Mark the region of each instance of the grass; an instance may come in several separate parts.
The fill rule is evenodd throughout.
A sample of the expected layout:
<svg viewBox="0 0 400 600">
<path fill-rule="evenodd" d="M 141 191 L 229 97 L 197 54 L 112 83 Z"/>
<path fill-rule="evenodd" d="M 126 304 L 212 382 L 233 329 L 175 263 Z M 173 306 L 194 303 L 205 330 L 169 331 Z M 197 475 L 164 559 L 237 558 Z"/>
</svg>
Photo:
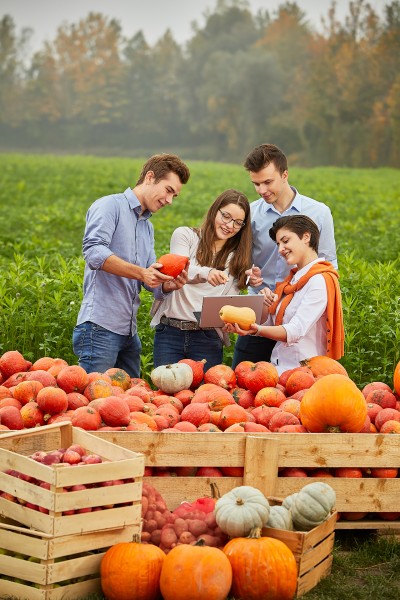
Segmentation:
<svg viewBox="0 0 400 600">
<path fill-rule="evenodd" d="M 87 208 L 96 198 L 134 185 L 143 161 L 120 158 L 98 158 L 87 156 L 53 156 L 0 154 L 0 353 L 15 348 L 31 361 L 44 355 L 59 356 L 74 364 L 71 338 L 81 300 L 84 263 L 80 252 Z M 317 168 L 290 170 L 290 180 L 300 191 L 329 205 L 334 217 L 344 309 L 346 336 L 345 356 L 341 361 L 359 387 L 371 381 L 383 381 L 391 385 L 394 368 L 400 358 L 400 260 L 397 255 L 400 243 L 398 190 L 400 186 L 400 171 L 391 169 L 358 169 Z M 190 181 L 172 207 L 161 210 L 152 217 L 155 230 L 157 255 L 167 252 L 172 231 L 179 225 L 199 225 L 212 201 L 224 190 L 233 187 L 242 190 L 252 201 L 256 196 L 247 174 L 240 165 L 196 162 L 189 164 L 192 173 Z M 152 294 L 143 291 L 139 320 L 139 333 L 143 343 L 142 366 L 143 376 L 148 379 L 152 366 L 153 331 L 149 327 L 149 312 L 152 300 Z M 225 350 L 224 362 L 230 365 L 233 349 L 233 344 Z"/>
</svg>

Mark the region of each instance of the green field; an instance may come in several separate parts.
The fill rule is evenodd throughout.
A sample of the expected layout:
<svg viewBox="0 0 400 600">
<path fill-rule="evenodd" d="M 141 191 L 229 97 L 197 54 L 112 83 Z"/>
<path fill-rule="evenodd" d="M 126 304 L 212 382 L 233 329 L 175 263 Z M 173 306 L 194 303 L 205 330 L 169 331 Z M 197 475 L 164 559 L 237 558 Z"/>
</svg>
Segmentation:
<svg viewBox="0 0 400 600">
<path fill-rule="evenodd" d="M 57 156 L 0 154 L 0 353 L 16 348 L 30 361 L 44 355 L 61 356 L 73 365 L 77 360 L 72 352 L 71 337 L 80 303 L 84 262 L 80 251 L 87 208 L 96 198 L 134 186 L 144 160 L 79 156 Z M 334 218 L 345 315 L 346 352 L 342 362 L 355 382 L 360 386 L 371 381 L 385 381 L 391 385 L 394 367 L 400 357 L 400 258 L 400 204 L 399 199 L 400 171 L 391 169 L 366 170 L 332 168 L 294 169 L 290 171 L 290 182 L 303 193 L 330 205 Z M 171 206 L 152 216 L 156 234 L 156 251 L 158 255 L 168 251 L 170 235 L 176 226 L 199 224 L 212 201 L 225 189 L 235 187 L 246 193 L 251 202 L 257 197 L 245 171 L 240 165 L 189 161 L 191 180 Z M 145 292 L 142 297 L 139 331 L 143 345 L 143 375 L 148 376 L 152 366 L 152 348 L 153 336 L 148 315 L 152 295 Z M 225 361 L 229 365 L 232 354 L 232 346 L 226 350 Z"/>
</svg>

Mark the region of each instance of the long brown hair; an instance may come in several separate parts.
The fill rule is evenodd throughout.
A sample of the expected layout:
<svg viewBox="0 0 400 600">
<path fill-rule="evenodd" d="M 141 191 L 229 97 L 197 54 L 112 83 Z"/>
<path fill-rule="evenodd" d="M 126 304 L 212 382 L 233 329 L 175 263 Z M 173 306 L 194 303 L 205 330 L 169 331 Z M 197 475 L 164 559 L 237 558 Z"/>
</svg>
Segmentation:
<svg viewBox="0 0 400 600">
<path fill-rule="evenodd" d="M 229 255 L 232 254 L 229 263 L 229 272 L 238 282 L 239 289 L 244 289 L 246 279 L 245 270 L 251 268 L 252 235 L 250 217 L 250 206 L 247 197 L 240 191 L 233 189 L 228 189 L 218 196 L 209 209 L 201 228 L 196 230 L 200 238 L 199 244 L 196 255 L 197 262 L 202 266 L 210 266 L 222 271 L 226 268 Z M 222 248 L 215 255 L 213 251 L 214 245 L 217 238 L 215 230 L 215 221 L 219 210 L 230 204 L 235 204 L 244 210 L 244 224 L 233 237 L 227 239 Z"/>
</svg>

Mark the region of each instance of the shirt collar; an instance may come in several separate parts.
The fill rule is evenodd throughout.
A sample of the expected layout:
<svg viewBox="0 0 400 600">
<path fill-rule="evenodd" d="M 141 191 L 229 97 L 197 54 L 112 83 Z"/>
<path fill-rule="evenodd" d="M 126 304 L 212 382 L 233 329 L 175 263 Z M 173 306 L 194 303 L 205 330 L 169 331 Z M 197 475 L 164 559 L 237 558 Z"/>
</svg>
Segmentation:
<svg viewBox="0 0 400 600">
<path fill-rule="evenodd" d="M 302 195 L 298 192 L 296 188 L 292 186 L 290 186 L 290 187 L 295 194 L 294 198 L 290 206 L 286 210 L 294 209 L 299 213 L 303 212 L 302 211 Z M 266 211 L 264 212 L 274 212 L 280 216 L 283 216 L 275 208 L 273 205 L 267 205 L 266 207 Z"/>
<path fill-rule="evenodd" d="M 140 202 L 136 195 L 130 187 L 125 190 L 124 195 L 128 201 L 130 208 L 139 216 L 142 209 Z M 152 214 L 147 208 L 141 216 L 145 219 L 151 218 Z"/>
<path fill-rule="evenodd" d="M 305 266 L 294 274 L 292 281 L 295 283 L 304 275 L 305 275 L 310 268 L 316 263 L 324 261 L 326 259 L 323 257 L 318 257 L 318 258 L 312 261 Z"/>
</svg>

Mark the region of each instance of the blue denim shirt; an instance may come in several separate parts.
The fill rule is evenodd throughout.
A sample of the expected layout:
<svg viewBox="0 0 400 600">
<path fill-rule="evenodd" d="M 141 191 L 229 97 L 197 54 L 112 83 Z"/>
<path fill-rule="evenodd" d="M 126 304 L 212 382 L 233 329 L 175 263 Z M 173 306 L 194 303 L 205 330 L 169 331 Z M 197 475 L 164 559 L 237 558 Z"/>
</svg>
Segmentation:
<svg viewBox="0 0 400 600">
<path fill-rule="evenodd" d="M 142 209 L 138 199 L 130 187 L 124 193 L 114 194 L 100 198 L 91 205 L 86 216 L 86 226 L 83 241 L 83 255 L 86 261 L 83 288 L 83 300 L 78 317 L 77 324 L 90 321 L 120 335 L 136 334 L 137 326 L 136 318 L 140 302 L 140 292 L 142 286 L 154 293 L 155 298 L 159 299 L 165 297 L 160 286 L 155 289 L 148 288 L 139 281 L 111 274 L 102 270 L 103 263 L 113 254 L 131 263 L 146 268 L 156 261 L 154 246 L 154 229 L 149 220 L 151 212 L 147 210 L 139 217 Z"/>
<path fill-rule="evenodd" d="M 290 186 L 296 195 L 290 207 L 281 214 L 273 206 L 268 204 L 261 198 L 250 204 L 253 239 L 252 259 L 254 264 L 262 270 L 263 284 L 257 288 L 249 288 L 249 293 L 256 293 L 266 285 L 273 291 L 277 282 L 283 281 L 289 273 L 290 269 L 285 260 L 279 254 L 276 243 L 269 237 L 269 230 L 275 221 L 280 217 L 299 214 L 307 215 L 316 223 L 320 232 L 318 255 L 333 264 L 337 269 L 337 261 L 333 219 L 329 207 L 323 203 L 302 195 L 294 187 Z"/>
</svg>

